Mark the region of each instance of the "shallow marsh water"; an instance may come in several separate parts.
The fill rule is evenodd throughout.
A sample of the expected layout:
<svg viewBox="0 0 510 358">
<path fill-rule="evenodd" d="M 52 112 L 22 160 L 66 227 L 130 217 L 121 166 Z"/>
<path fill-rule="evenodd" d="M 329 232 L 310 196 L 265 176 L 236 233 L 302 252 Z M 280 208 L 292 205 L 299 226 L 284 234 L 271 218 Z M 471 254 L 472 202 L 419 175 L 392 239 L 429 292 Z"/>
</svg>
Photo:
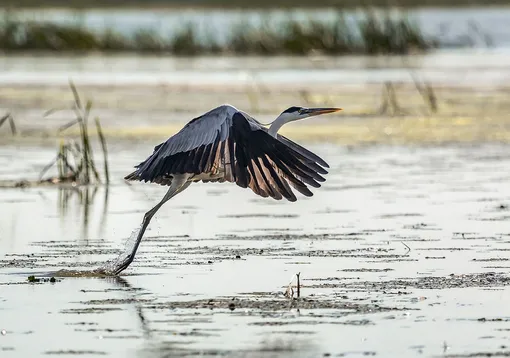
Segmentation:
<svg viewBox="0 0 510 358">
<path fill-rule="evenodd" d="M 413 76 L 440 86 L 469 86 L 474 84 L 481 89 L 506 86 L 510 75 L 510 47 L 487 48 L 433 51 L 429 53 L 409 56 L 321 56 L 291 57 L 283 56 L 263 58 L 257 56 L 237 57 L 221 57 L 209 56 L 186 58 L 176 58 L 165 56 L 115 55 L 105 56 L 100 54 L 80 55 L 29 54 L 0 56 L 0 83 L 6 90 L 24 86 L 66 86 L 71 77 L 79 86 L 140 86 L 142 90 L 146 86 L 218 87 L 225 86 L 225 88 L 259 86 L 268 88 L 334 86 L 382 84 L 388 81 L 396 83 L 413 83 Z"/>
<path fill-rule="evenodd" d="M 107 188 L 60 188 L 52 186 L 0 189 L 0 357 L 54 356 L 166 357 L 187 356 L 274 357 L 361 356 L 510 356 L 509 261 L 510 173 L 510 137 L 507 51 L 503 50 L 444 52 L 407 58 L 277 59 L 179 59 L 136 57 L 30 57 L 8 56 L 0 58 L 0 113 L 12 112 L 21 135 L 13 138 L 5 127 L 0 129 L 0 180 L 36 179 L 39 172 L 55 155 L 56 129 L 69 120 L 68 113 L 41 120 L 44 110 L 69 105 L 71 98 L 66 79 L 73 78 L 85 97 L 93 99 L 93 115 L 99 115 L 108 135 L 113 183 Z M 227 184 L 196 184 L 167 203 L 152 221 L 134 263 L 120 278 L 68 277 L 59 270 L 92 270 L 115 258 L 131 233 L 139 226 L 144 213 L 161 199 L 166 188 L 147 184 L 126 184 L 120 179 L 151 152 L 153 147 L 192 117 L 225 101 L 247 110 L 265 122 L 289 104 L 345 107 L 344 114 L 288 126 L 289 134 L 324 158 L 332 166 L 326 182 L 311 199 L 300 197 L 296 204 L 256 198 L 252 192 Z M 405 116 L 376 113 L 381 102 L 381 88 L 386 80 L 394 81 Z M 439 113 L 428 113 L 404 63 L 436 89 Z M 301 298 L 296 300 L 295 273 L 301 274 Z M 57 281 L 28 283 L 28 275 Z M 293 279 L 294 300 L 283 296 Z"/>
<path fill-rule="evenodd" d="M 114 181 L 107 192 L 101 186 L 94 195 L 89 187 L 88 206 L 81 204 L 78 193 L 53 187 L 0 190 L 0 331 L 1 357 L 52 356 L 171 357 L 180 356 L 287 357 L 348 356 L 467 356 L 471 354 L 509 354 L 510 291 L 508 218 L 510 201 L 509 146 L 493 144 L 397 147 L 378 146 L 356 147 L 310 144 L 306 146 L 327 159 L 331 166 L 326 183 L 309 199 L 301 197 L 295 204 L 256 198 L 250 191 L 226 184 L 197 184 L 167 203 L 153 220 L 133 265 L 119 278 L 57 277 L 57 282 L 28 283 L 27 276 L 52 277 L 60 269 L 91 270 L 114 258 L 131 232 L 138 227 L 144 212 L 154 205 L 166 191 L 162 187 L 138 183 L 128 186 L 119 179 L 150 151 L 150 145 L 112 142 Z M 11 144 L 1 148 L 0 165 L 3 179 L 35 175 L 52 155 L 54 149 Z M 296 273 L 301 273 L 301 299 L 286 299 L 283 294 Z"/>
</svg>

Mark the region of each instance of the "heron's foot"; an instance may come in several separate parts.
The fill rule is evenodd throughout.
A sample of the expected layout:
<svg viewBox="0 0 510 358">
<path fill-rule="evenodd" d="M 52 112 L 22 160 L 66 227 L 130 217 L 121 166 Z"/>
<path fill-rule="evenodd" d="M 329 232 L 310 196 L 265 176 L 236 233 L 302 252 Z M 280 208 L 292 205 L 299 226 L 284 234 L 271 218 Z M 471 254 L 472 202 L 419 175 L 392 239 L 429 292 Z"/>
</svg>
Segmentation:
<svg viewBox="0 0 510 358">
<path fill-rule="evenodd" d="M 116 275 L 112 272 L 102 267 L 100 267 L 98 268 L 93 270 L 92 273 L 92 274 L 100 276 L 112 276 Z"/>
<path fill-rule="evenodd" d="M 123 260 L 119 263 L 118 263 L 117 267 L 113 270 L 116 276 L 117 275 L 119 274 L 128 267 L 132 263 L 134 259 L 134 255 L 132 254 L 128 254 L 130 255 L 125 256 Z"/>
<path fill-rule="evenodd" d="M 95 274 L 103 276 L 115 276 L 116 274 L 111 268 L 112 264 L 111 262 L 107 262 L 106 264 L 93 270 L 92 273 Z"/>
<path fill-rule="evenodd" d="M 98 274 L 102 274 L 110 276 L 114 276 L 118 275 L 128 267 L 132 262 L 135 257 L 131 254 L 127 255 L 120 255 L 117 259 L 113 261 L 109 261 L 102 266 L 94 270 L 93 272 Z"/>
</svg>

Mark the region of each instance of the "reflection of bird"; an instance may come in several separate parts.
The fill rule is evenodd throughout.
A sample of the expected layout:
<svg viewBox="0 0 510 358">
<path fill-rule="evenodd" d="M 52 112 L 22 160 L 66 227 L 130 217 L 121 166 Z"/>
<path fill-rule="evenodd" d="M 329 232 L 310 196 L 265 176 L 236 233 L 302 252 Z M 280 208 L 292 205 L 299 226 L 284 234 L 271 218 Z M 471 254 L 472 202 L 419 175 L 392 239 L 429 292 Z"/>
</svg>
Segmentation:
<svg viewBox="0 0 510 358">
<path fill-rule="evenodd" d="M 243 188 L 249 187 L 255 194 L 279 200 L 283 197 L 290 201 L 297 200 L 290 186 L 306 196 L 313 196 L 307 186 L 320 187 L 319 182 L 326 181 L 320 174 L 327 174 L 328 164 L 318 156 L 276 132 L 286 123 L 313 116 L 340 111 L 340 108 L 313 108 L 291 107 L 280 114 L 268 129 L 249 115 L 229 105 L 222 105 L 192 120 L 180 131 L 163 143 L 154 148 L 154 152 L 131 173 L 124 179 L 155 183 L 169 186 L 168 191 L 160 202 L 145 214 L 142 225 L 131 253 L 113 270 L 116 275 L 129 266 L 133 260 L 144 233 L 151 219 L 161 206 L 171 198 L 184 190 L 193 182 L 232 182 Z"/>
</svg>

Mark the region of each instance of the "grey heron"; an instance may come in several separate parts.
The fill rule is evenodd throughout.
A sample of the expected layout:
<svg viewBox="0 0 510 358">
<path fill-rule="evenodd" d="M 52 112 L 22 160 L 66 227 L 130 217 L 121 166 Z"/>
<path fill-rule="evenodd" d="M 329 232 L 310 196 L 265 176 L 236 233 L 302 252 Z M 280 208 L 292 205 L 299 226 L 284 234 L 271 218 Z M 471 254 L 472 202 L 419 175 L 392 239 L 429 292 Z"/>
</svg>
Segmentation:
<svg viewBox="0 0 510 358">
<path fill-rule="evenodd" d="M 198 117 L 193 119 L 167 141 L 156 146 L 153 152 L 146 160 L 135 166 L 135 170 L 124 178 L 125 180 L 155 183 L 169 187 L 162 200 L 144 215 L 141 227 L 131 252 L 113 270 L 113 274 L 118 274 L 128 267 L 133 260 L 144 233 L 152 218 L 164 203 L 187 188 L 194 182 L 232 182 L 243 188 L 249 188 L 256 194 L 262 197 L 270 197 L 277 200 L 284 198 L 294 203 L 297 199 L 290 186 L 307 197 L 313 195 L 306 185 L 318 188 L 325 179 L 321 174 L 327 174 L 328 163 L 315 154 L 285 137 L 277 133 L 283 124 L 313 116 L 340 111 L 342 108 L 307 108 L 293 106 L 282 112 L 271 124 L 269 129 L 252 117 L 230 105 L 222 105 Z"/>
</svg>

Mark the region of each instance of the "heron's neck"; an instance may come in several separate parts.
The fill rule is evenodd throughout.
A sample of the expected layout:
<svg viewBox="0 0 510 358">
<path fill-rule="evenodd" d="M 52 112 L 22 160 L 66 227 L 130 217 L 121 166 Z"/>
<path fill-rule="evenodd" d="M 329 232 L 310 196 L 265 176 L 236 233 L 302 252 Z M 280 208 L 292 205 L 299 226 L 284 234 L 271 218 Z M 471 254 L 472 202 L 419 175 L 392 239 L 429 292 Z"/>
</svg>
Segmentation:
<svg viewBox="0 0 510 358">
<path fill-rule="evenodd" d="M 276 138 L 278 130 L 285 124 L 293 120 L 287 117 L 281 116 L 279 116 L 270 126 L 268 132 L 270 135 Z"/>
</svg>

